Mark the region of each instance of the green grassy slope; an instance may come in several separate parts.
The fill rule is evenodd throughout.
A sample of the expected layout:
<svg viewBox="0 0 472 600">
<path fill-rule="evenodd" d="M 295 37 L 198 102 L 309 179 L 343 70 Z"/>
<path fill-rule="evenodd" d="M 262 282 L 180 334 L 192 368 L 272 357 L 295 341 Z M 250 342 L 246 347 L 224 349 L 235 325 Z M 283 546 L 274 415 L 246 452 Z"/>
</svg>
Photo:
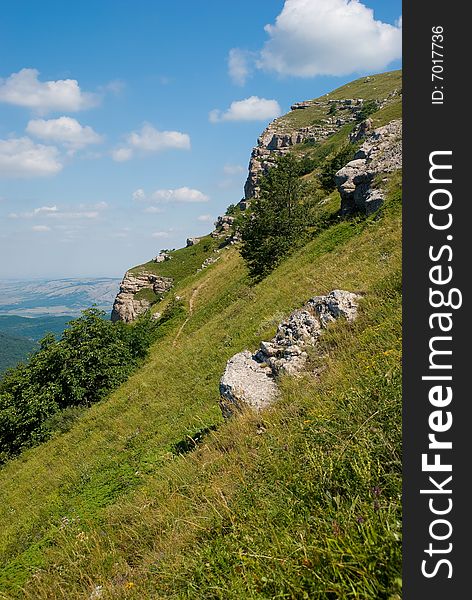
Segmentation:
<svg viewBox="0 0 472 600">
<path fill-rule="evenodd" d="M 0 472 L 0 598 L 121 599 L 202 598 L 228 600 L 246 598 L 347 598 L 400 599 L 401 391 L 400 379 L 401 311 L 401 184 L 398 174 L 390 179 L 388 200 L 380 213 L 366 219 L 331 221 L 330 226 L 284 262 L 263 282 L 251 287 L 236 247 L 221 251 L 219 261 L 196 275 L 195 269 L 213 249 L 202 244 L 182 250 L 168 263 L 146 265 L 176 279 L 175 293 L 183 298 L 185 310 L 168 322 L 145 365 L 108 399 L 92 407 L 65 433 L 7 463 Z M 228 358 L 244 348 L 255 349 L 261 339 L 270 339 L 281 319 L 313 295 L 325 293 L 336 287 L 363 293 L 360 316 L 354 324 L 338 323 L 323 337 L 324 371 L 314 374 L 320 358 L 314 357 L 304 376 L 282 379 L 282 399 L 262 415 L 246 415 L 224 423 L 218 407 L 218 383 Z M 335 192 L 324 208 L 331 213 L 339 209 L 339 198 Z M 170 301 L 166 297 L 156 311 Z"/>
</svg>

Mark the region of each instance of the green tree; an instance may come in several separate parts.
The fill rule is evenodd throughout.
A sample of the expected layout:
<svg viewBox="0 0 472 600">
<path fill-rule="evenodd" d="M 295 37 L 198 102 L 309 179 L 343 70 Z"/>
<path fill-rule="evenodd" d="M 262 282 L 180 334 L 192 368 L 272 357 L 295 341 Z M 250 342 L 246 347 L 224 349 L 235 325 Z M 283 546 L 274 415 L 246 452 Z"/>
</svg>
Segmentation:
<svg viewBox="0 0 472 600">
<path fill-rule="evenodd" d="M 120 322 L 114 323 L 104 319 L 105 313 L 93 308 L 84 311 L 81 317 L 71 321 L 58 342 L 51 333 L 41 340 L 39 350 L 33 354 L 28 362 L 8 371 L 0 382 L 0 462 L 23 449 L 47 438 L 51 432 L 46 423 L 59 412 L 72 407 L 87 406 L 100 400 L 123 382 L 146 355 L 149 346 L 155 338 L 158 325 L 148 314 L 131 326 Z"/>
<path fill-rule="evenodd" d="M 241 254 L 247 263 L 251 277 L 257 280 L 267 275 L 297 244 L 309 225 L 309 202 L 307 185 L 300 179 L 301 168 L 299 163 L 292 155 L 288 154 L 278 158 L 276 163 L 261 180 L 259 197 L 252 201 L 250 214 L 246 215 L 242 227 L 242 241 Z"/>
</svg>

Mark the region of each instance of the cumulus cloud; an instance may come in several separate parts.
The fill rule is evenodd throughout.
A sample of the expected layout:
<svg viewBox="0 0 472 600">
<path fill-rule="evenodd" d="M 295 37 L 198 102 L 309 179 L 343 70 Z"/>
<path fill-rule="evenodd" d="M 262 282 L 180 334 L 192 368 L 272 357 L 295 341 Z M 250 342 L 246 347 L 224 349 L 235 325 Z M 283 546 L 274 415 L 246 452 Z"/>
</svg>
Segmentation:
<svg viewBox="0 0 472 600">
<path fill-rule="evenodd" d="M 269 100 L 264 98 L 260 98 L 256 96 L 252 96 L 246 99 L 232 102 L 229 108 L 223 112 L 218 109 L 212 110 L 209 115 L 209 121 L 215 123 L 225 121 L 243 121 L 266 120 L 270 120 L 281 115 L 281 110 L 280 106 L 276 100 Z"/>
<path fill-rule="evenodd" d="M 228 71 L 230 76 L 234 83 L 241 86 L 245 84 L 248 77 L 249 77 L 251 69 L 251 63 L 253 60 L 253 53 L 238 48 L 234 48 L 229 51 L 228 60 Z"/>
<path fill-rule="evenodd" d="M 143 212 L 150 214 L 160 214 L 164 212 L 164 209 L 160 207 L 156 206 L 149 206 L 145 208 Z"/>
<path fill-rule="evenodd" d="M 157 190 L 151 195 L 151 199 L 156 202 L 167 202 L 190 203 L 208 202 L 209 197 L 200 191 L 195 189 L 184 186 L 176 189 L 163 189 Z"/>
<path fill-rule="evenodd" d="M 0 140 L 0 177 L 11 178 L 22 178 L 51 176 L 57 174 L 63 167 L 59 159 L 59 153 L 56 147 L 34 143 L 30 138 L 26 137 Z"/>
<path fill-rule="evenodd" d="M 265 30 L 269 37 L 254 62 L 255 68 L 283 75 L 303 77 L 313 77 L 319 75 L 333 75 L 338 76 L 358 72 L 381 70 L 394 60 L 401 57 L 401 17 L 392 25 L 375 19 L 373 11 L 358 0 L 285 0 L 282 11 L 277 17 L 275 23 L 266 25 Z M 230 76 L 234 79 L 231 57 L 245 56 L 242 50 L 232 49 L 228 58 Z M 249 69 L 247 55 L 243 70 L 246 79 Z"/>
<path fill-rule="evenodd" d="M 39 80 L 39 70 L 24 67 L 17 73 L 13 73 L 6 79 L 0 79 L 0 102 L 7 103 L 32 109 L 42 113 L 53 111 L 62 111 L 75 112 L 95 106 L 99 103 L 100 98 L 95 94 L 81 91 L 77 80 L 72 79 L 44 81 Z"/>
<path fill-rule="evenodd" d="M 46 141 L 56 142 L 62 144 L 71 149 L 79 149 L 91 144 L 97 144 L 102 142 L 104 139 L 89 126 L 82 126 L 76 119 L 69 117 L 63 116 L 56 119 L 52 119 L 46 120 L 42 119 L 30 120 L 27 126 L 26 130 L 29 134 Z"/>
<path fill-rule="evenodd" d="M 135 190 L 132 195 L 132 199 L 135 201 L 141 201 L 146 199 L 146 195 L 145 191 L 141 188 Z"/>
<path fill-rule="evenodd" d="M 117 162 L 123 162 L 127 161 L 131 159 L 133 155 L 133 152 L 131 148 L 121 147 L 123 148 L 119 148 L 112 151 L 112 158 Z"/>
<path fill-rule="evenodd" d="M 183 187 L 172 189 L 158 189 L 149 195 L 141 188 L 137 189 L 132 195 L 133 200 L 138 201 L 147 201 L 158 204 L 175 202 L 180 203 L 192 203 L 207 202 L 210 198 L 200 191 L 196 189 L 183 186 Z M 163 209 L 156 207 L 149 207 L 146 212 L 161 212 Z"/>
<path fill-rule="evenodd" d="M 113 151 L 112 156 L 114 160 L 121 162 L 131 159 L 136 151 L 144 153 L 148 153 L 161 151 L 169 149 L 177 149 L 186 150 L 190 149 L 190 138 L 188 134 L 176 131 L 160 131 L 156 129 L 149 123 L 145 123 L 139 131 L 134 131 L 127 135 L 126 141 L 126 145 Z"/>
</svg>

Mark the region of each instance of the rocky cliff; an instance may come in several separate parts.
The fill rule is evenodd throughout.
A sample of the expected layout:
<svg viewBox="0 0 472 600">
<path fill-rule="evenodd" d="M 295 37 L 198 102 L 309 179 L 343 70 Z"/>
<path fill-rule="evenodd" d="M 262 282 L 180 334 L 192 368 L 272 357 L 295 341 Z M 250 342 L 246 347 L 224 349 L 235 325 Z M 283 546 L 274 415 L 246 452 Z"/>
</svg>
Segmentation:
<svg viewBox="0 0 472 600">
<path fill-rule="evenodd" d="M 258 139 L 257 144 L 252 150 L 248 170 L 248 175 L 244 188 L 244 202 L 258 196 L 260 178 L 274 163 L 277 156 L 282 155 L 290 151 L 294 145 L 306 142 L 315 144 L 321 142 L 335 133 L 344 126 L 359 119 L 361 112 L 367 104 L 363 97 L 355 98 L 330 98 L 329 94 L 319 99 L 295 103 L 291 107 L 291 112 L 271 122 Z M 379 109 L 398 100 L 402 90 L 395 89 L 383 97 L 369 101 Z M 373 78 L 366 78 L 362 81 L 367 88 L 372 85 Z"/>
<path fill-rule="evenodd" d="M 111 318 L 112 322 L 120 320 L 129 323 L 133 321 L 139 316 L 147 311 L 151 305 L 151 301 L 145 297 L 140 298 L 138 294 L 144 290 L 148 290 L 154 294 L 158 298 L 172 287 L 173 283 L 173 279 L 145 272 L 135 273 L 128 271 L 125 275 L 121 283 L 119 292 L 114 303 Z"/>
<path fill-rule="evenodd" d="M 335 174 L 335 182 L 341 197 L 341 215 L 345 216 L 360 212 L 368 215 L 376 211 L 384 201 L 384 191 L 380 185 L 375 186 L 377 177 L 382 177 L 402 168 L 402 125 L 401 120 L 394 120 L 384 126 L 370 131 L 371 127 L 367 121 L 361 123 L 357 131 L 353 132 L 354 139 L 358 140 L 364 138 L 365 140 L 353 159 Z"/>
</svg>

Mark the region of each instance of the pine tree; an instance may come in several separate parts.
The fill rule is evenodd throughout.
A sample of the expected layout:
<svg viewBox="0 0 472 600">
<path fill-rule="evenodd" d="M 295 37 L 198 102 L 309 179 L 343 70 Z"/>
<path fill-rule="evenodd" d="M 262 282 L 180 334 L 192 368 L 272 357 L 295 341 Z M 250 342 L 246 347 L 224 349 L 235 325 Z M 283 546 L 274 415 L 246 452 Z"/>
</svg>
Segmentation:
<svg viewBox="0 0 472 600">
<path fill-rule="evenodd" d="M 251 212 L 246 218 L 242 228 L 242 243 L 241 254 L 247 263 L 250 274 L 254 279 L 261 279 L 274 269 L 283 257 L 287 255 L 296 245 L 309 225 L 309 210 L 306 185 L 300 178 L 300 163 L 289 154 L 278 158 L 276 163 L 261 180 L 259 197 L 253 200 L 251 204 Z"/>
</svg>

